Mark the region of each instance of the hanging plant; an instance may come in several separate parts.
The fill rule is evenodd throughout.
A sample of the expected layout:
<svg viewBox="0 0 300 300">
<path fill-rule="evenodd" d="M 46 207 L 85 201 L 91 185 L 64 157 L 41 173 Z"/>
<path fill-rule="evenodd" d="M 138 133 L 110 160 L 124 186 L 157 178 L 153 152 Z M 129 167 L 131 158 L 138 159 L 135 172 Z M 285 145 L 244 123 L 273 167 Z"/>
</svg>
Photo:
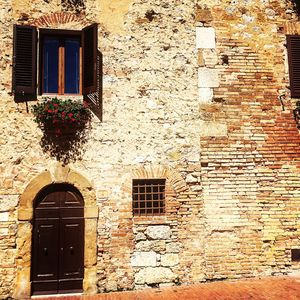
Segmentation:
<svg viewBox="0 0 300 300">
<path fill-rule="evenodd" d="M 47 98 L 42 102 L 37 104 L 32 107 L 32 112 L 35 118 L 34 120 L 44 132 L 48 131 L 49 132 L 54 131 L 56 135 L 62 135 L 68 132 L 83 130 L 88 126 L 91 120 L 91 113 L 86 102 L 73 101 L 69 99 L 62 100 L 55 97 L 53 98 Z"/>
</svg>

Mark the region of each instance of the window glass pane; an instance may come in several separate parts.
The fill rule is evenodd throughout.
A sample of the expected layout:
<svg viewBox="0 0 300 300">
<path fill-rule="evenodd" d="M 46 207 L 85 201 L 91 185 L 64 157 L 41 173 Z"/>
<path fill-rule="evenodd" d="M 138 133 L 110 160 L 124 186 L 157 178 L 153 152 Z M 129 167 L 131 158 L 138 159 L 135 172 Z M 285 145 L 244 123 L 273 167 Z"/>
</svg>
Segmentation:
<svg viewBox="0 0 300 300">
<path fill-rule="evenodd" d="M 71 39 L 66 39 L 65 42 L 65 93 L 79 94 L 79 66 L 80 62 L 79 57 L 80 45 L 79 40 Z"/>
<path fill-rule="evenodd" d="M 58 91 L 58 61 L 59 45 L 59 41 L 56 39 L 45 38 L 43 48 L 43 65 L 44 69 L 43 70 L 43 92 L 46 93 L 57 93 Z"/>
</svg>

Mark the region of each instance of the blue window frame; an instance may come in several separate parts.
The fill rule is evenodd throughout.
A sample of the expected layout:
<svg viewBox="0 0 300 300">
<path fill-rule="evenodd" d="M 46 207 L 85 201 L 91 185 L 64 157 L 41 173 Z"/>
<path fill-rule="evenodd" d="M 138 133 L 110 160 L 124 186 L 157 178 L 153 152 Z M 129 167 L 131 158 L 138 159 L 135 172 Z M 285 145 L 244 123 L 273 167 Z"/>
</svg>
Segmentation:
<svg viewBox="0 0 300 300">
<path fill-rule="evenodd" d="M 81 79 L 81 35 L 74 31 L 72 31 L 72 36 L 69 31 L 57 30 L 45 30 L 41 35 L 41 45 L 40 52 L 42 55 L 40 62 L 41 68 L 40 82 L 42 83 L 40 93 L 43 94 L 57 94 L 61 95 L 66 94 L 82 94 Z"/>
</svg>

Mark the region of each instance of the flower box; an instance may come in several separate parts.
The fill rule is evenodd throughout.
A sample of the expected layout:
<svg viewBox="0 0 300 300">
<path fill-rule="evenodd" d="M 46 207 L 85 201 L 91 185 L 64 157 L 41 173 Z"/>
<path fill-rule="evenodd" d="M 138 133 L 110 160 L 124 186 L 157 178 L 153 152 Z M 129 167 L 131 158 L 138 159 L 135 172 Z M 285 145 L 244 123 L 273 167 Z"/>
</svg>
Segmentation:
<svg viewBox="0 0 300 300">
<path fill-rule="evenodd" d="M 63 100 L 56 98 L 46 98 L 44 101 L 33 106 L 32 111 L 35 118 L 35 121 L 38 125 L 45 133 L 58 135 L 63 135 L 74 134 L 85 129 L 89 125 L 91 118 L 91 113 L 88 107 L 87 103 L 83 102 L 75 101 L 69 99 Z"/>
</svg>

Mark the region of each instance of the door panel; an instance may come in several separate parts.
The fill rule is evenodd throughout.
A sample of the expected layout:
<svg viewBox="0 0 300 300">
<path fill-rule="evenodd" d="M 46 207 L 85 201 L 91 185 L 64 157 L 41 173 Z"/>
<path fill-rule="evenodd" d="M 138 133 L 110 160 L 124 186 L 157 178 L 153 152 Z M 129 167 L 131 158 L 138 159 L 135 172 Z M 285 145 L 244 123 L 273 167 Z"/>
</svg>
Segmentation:
<svg viewBox="0 0 300 300">
<path fill-rule="evenodd" d="M 67 191 L 62 199 L 61 206 L 66 207 L 82 207 L 83 205 L 83 204 L 80 198 L 79 198 L 75 196 L 77 195 L 70 191 Z"/>
<path fill-rule="evenodd" d="M 83 272 L 84 260 L 84 237 L 83 200 L 78 192 L 72 187 L 66 188 L 66 185 L 58 184 L 50 186 L 48 194 L 44 191 L 35 208 L 34 215 L 33 243 L 32 250 L 32 291 L 33 295 L 79 292 L 82 291 Z"/>
<path fill-rule="evenodd" d="M 34 262 L 33 263 L 34 268 L 33 271 L 33 294 L 41 294 L 38 292 L 45 291 L 49 292 L 52 291 L 57 290 L 58 286 L 57 281 L 59 272 L 58 265 L 59 250 L 57 246 L 59 241 L 59 219 L 54 219 L 50 220 L 36 220 L 34 231 L 34 243 L 35 247 L 33 253 Z"/>
<path fill-rule="evenodd" d="M 82 278 L 83 274 L 83 245 L 81 242 L 83 235 L 83 219 L 62 219 L 61 222 L 61 250 L 60 276 L 60 279 L 74 278 Z"/>
</svg>

